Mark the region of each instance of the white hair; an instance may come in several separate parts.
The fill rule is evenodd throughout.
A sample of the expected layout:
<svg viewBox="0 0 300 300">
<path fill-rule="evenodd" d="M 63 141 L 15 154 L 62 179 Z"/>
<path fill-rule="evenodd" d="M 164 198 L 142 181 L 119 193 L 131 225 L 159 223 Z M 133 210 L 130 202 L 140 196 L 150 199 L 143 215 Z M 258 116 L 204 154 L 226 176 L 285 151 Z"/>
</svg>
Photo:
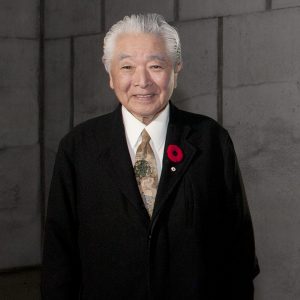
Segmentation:
<svg viewBox="0 0 300 300">
<path fill-rule="evenodd" d="M 147 33 L 156 34 L 160 36 L 164 39 L 168 53 L 171 59 L 174 64 L 174 67 L 182 62 L 181 51 L 181 46 L 179 37 L 178 33 L 175 28 L 168 24 L 162 16 L 153 12 L 148 14 L 139 14 L 137 15 L 133 14 L 130 16 L 126 16 L 121 20 L 114 24 L 107 33 L 104 39 L 103 54 L 102 60 L 104 64 L 105 68 L 108 73 L 110 72 L 110 67 L 115 45 L 117 39 L 120 34 L 129 33 Z"/>
</svg>

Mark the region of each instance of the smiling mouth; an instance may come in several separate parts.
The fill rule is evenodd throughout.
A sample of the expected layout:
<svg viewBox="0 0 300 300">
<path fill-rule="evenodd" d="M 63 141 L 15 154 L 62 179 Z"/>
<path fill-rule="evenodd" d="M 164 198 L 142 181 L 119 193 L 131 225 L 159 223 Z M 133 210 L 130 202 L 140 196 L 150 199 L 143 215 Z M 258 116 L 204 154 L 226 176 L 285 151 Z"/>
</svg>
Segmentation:
<svg viewBox="0 0 300 300">
<path fill-rule="evenodd" d="M 136 94 L 134 95 L 136 98 L 143 99 L 148 99 L 154 96 L 156 94 Z"/>
</svg>

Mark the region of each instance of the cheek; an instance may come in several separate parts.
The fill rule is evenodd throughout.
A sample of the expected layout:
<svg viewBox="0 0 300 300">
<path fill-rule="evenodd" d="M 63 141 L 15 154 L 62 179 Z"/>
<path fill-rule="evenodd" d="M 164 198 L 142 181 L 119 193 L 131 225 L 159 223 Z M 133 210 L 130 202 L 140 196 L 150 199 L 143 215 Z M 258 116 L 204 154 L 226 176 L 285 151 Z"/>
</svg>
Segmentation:
<svg viewBox="0 0 300 300">
<path fill-rule="evenodd" d="M 162 76 L 158 78 L 156 78 L 156 84 L 160 87 L 161 91 L 168 91 L 173 85 L 173 81 L 172 76 L 169 76 L 166 75 Z"/>
<path fill-rule="evenodd" d="M 125 77 L 119 77 L 119 78 L 115 80 L 114 85 L 119 91 L 124 92 L 128 91 L 130 88 L 131 84 L 131 80 L 129 78 Z"/>
<path fill-rule="evenodd" d="M 169 76 L 163 79 L 165 80 L 162 81 L 162 85 L 161 86 L 163 90 L 167 93 L 171 93 L 173 91 L 174 87 L 174 78 L 171 76 Z"/>
</svg>

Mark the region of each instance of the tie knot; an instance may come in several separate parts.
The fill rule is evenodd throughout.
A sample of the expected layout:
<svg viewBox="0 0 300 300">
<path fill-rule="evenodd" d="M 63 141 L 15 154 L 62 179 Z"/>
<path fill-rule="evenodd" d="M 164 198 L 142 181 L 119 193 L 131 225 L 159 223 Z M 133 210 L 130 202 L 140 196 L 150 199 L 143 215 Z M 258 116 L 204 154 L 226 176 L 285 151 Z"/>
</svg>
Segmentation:
<svg viewBox="0 0 300 300">
<path fill-rule="evenodd" d="M 142 143 L 145 144 L 149 142 L 151 138 L 150 137 L 147 131 L 145 130 L 147 129 L 144 129 L 141 134 L 142 138 Z"/>
</svg>

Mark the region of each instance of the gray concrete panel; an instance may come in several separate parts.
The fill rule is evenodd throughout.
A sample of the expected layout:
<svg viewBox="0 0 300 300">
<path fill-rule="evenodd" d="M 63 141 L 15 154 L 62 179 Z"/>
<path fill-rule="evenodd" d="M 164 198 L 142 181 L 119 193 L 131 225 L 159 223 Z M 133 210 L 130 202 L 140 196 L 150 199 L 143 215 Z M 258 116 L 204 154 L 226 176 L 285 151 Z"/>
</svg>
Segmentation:
<svg viewBox="0 0 300 300">
<path fill-rule="evenodd" d="M 193 106 L 208 105 L 208 108 L 202 108 L 206 111 L 212 111 L 211 107 L 216 105 L 215 96 L 213 102 L 207 101 L 197 104 L 197 100 L 204 99 L 206 95 L 214 95 L 217 91 L 217 20 L 203 20 L 201 21 L 194 21 L 178 24 L 178 28 L 182 43 L 183 61 L 183 68 L 180 72 L 178 78 L 178 86 L 174 95 L 174 102 L 179 103 L 189 101 L 194 102 Z"/>
<path fill-rule="evenodd" d="M 60 140 L 70 129 L 71 109 L 71 95 L 72 91 L 71 74 L 71 43 L 70 39 L 63 39 L 59 40 L 45 41 L 45 97 L 44 101 L 45 107 L 44 119 L 45 129 L 45 144 L 46 148 L 56 151 Z"/>
<path fill-rule="evenodd" d="M 273 9 L 282 8 L 293 7 L 300 6 L 300 0 L 272 0 L 272 7 Z"/>
<path fill-rule="evenodd" d="M 285 82 L 283 83 L 274 83 L 228 89 L 224 90 L 224 126 L 229 129 L 234 141 L 239 158 L 252 215 L 256 237 L 257 251 L 262 271 L 261 275 L 256 279 L 256 291 L 257 299 L 299 299 L 299 293 L 300 263 L 299 258 L 300 240 L 299 229 L 300 193 L 299 188 L 300 166 L 300 89 L 296 82 Z"/>
<path fill-rule="evenodd" d="M 53 173 L 54 165 L 57 152 L 57 150 L 54 150 L 47 148 L 46 147 L 44 155 L 45 161 L 45 171 L 44 175 L 45 185 L 45 213 L 47 212 L 48 200 L 50 188 L 51 181 Z"/>
<path fill-rule="evenodd" d="M 277 10 L 267 13 L 225 18 L 224 23 L 224 83 L 225 87 L 232 87 L 250 84 L 257 84 L 267 82 L 278 82 L 294 80 L 299 80 L 300 70 L 300 9 L 287 9 L 283 10 Z"/>
<path fill-rule="evenodd" d="M 93 117 L 107 113 L 113 110 L 117 106 L 117 101 L 113 92 L 109 86 L 109 77 L 105 70 L 101 60 L 102 56 L 103 35 L 97 35 L 93 36 L 76 38 L 74 43 L 75 51 L 74 80 L 74 98 L 75 104 L 74 121 L 75 125 Z"/>
<path fill-rule="evenodd" d="M 221 16 L 233 15 L 254 12 L 260 11 L 264 11 L 266 6 L 266 0 L 250 0 L 252 1 L 244 0 L 227 0 L 223 1 L 215 0 L 179 0 L 179 16 L 180 20 L 187 20 L 210 17 Z"/>
<path fill-rule="evenodd" d="M 45 97 L 44 102 L 45 106 L 44 119 L 44 131 L 45 153 L 45 169 L 46 199 L 48 196 L 50 183 L 53 170 L 55 156 L 59 142 L 64 135 L 71 129 L 71 114 L 72 98 L 71 66 L 71 39 L 60 39 L 58 40 L 45 41 Z"/>
<path fill-rule="evenodd" d="M 0 152 L 0 226 L 1 230 L 0 241 L 0 269 L 6 269 L 40 264 L 41 238 L 40 183 L 39 146 L 26 146 L 7 149 Z"/>
<path fill-rule="evenodd" d="M 91 0 L 87 1 L 75 0 L 47 0 L 45 3 L 45 38 L 51 38 L 66 37 L 74 35 L 93 34 L 101 32 L 101 0 Z"/>
<path fill-rule="evenodd" d="M 146 1 L 134 0 L 121 1 L 117 0 L 110 0 L 105 2 L 105 21 L 107 30 L 116 22 L 123 18 L 124 16 L 139 13 L 154 13 L 152 12 L 158 13 L 164 16 L 167 21 L 174 21 L 174 0 L 167 0 L 163 1 L 159 0 Z"/>
<path fill-rule="evenodd" d="M 215 94 L 209 94 L 205 95 L 200 95 L 182 100 L 178 102 L 174 101 L 174 104 L 179 108 L 193 113 L 202 114 L 210 117 L 216 120 L 217 120 L 217 95 Z"/>
<path fill-rule="evenodd" d="M 0 39 L 0 96 L 1 100 L 0 111 L 0 148 L 21 145 L 28 145 L 37 143 L 38 139 L 38 76 L 39 52 L 39 45 L 38 41 L 31 40 L 9 39 Z"/>
<path fill-rule="evenodd" d="M 29 0 L 25 1 L 21 0 L 13 0 L 15 1 L 7 0 L 1 0 L 0 18 L 1 22 L 0 29 L 0 37 L 14 37 L 33 38 L 37 38 L 39 35 L 39 5 L 40 1 L 36 0 Z"/>
</svg>

